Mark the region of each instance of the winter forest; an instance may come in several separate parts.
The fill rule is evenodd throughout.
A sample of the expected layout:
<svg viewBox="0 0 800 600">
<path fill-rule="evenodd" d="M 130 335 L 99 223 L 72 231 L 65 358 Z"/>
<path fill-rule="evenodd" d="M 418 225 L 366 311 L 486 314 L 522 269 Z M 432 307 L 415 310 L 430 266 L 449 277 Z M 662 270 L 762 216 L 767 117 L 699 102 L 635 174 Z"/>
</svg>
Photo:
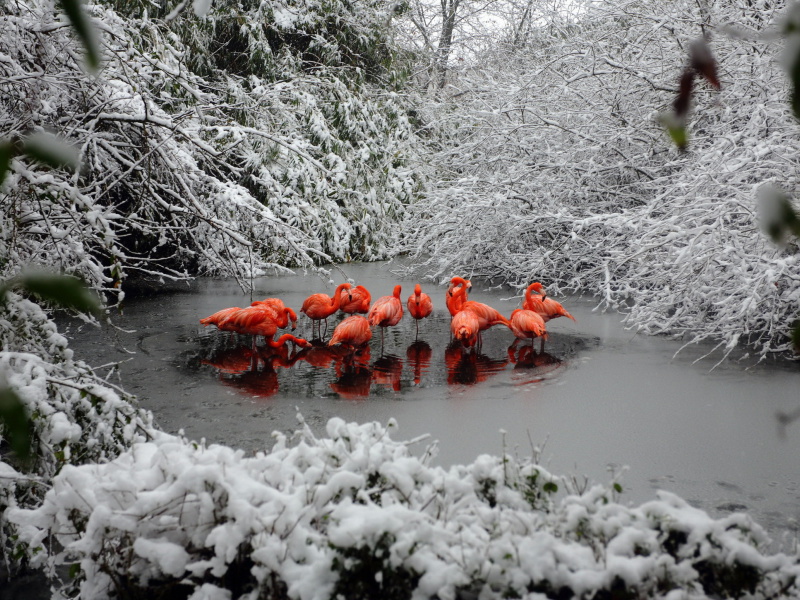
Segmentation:
<svg viewBox="0 0 800 600">
<path fill-rule="evenodd" d="M 742 513 L 715 520 L 671 493 L 636 507 L 619 504 L 616 484 L 579 486 L 531 461 L 483 456 L 467 466 L 440 468 L 391 437 L 393 424 L 329 422 L 324 437 L 306 427 L 254 455 L 161 432 L 124 386 L 104 378 L 71 349 L 54 318 L 69 308 L 89 324 L 114 319 L 114 308 L 139 287 L 208 276 L 234 277 L 245 290 L 255 276 L 326 270 L 333 264 L 403 257 L 406 272 L 437 286 L 456 273 L 518 290 L 538 279 L 553 293 L 590 295 L 634 330 L 712 346 L 711 366 L 725 357 L 793 361 L 800 307 L 799 220 L 793 209 L 800 165 L 799 8 L 774 0 L 108 0 L 6 0 L 0 9 L 0 587 L 31 572 L 47 580 L 53 598 L 272 599 L 479 599 L 800 598 L 798 549 L 772 550 L 763 531 Z"/>
</svg>

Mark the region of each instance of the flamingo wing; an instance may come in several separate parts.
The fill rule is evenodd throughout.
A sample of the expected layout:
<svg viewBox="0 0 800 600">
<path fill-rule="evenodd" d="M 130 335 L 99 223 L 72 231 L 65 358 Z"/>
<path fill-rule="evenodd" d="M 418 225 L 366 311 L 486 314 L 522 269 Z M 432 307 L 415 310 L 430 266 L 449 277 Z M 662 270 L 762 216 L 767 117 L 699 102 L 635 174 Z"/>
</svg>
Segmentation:
<svg viewBox="0 0 800 600">
<path fill-rule="evenodd" d="M 384 296 L 379 298 L 373 304 L 368 313 L 367 317 L 368 321 L 371 326 L 380 326 L 384 327 L 396 325 L 401 319 L 403 314 L 402 304 L 399 299 L 394 296 Z"/>
<path fill-rule="evenodd" d="M 338 344 L 347 344 L 357 346 L 367 343 L 372 338 L 372 332 L 366 318 L 359 315 L 355 315 L 345 319 L 337 325 L 331 338 L 328 344 L 330 346 Z"/>
</svg>

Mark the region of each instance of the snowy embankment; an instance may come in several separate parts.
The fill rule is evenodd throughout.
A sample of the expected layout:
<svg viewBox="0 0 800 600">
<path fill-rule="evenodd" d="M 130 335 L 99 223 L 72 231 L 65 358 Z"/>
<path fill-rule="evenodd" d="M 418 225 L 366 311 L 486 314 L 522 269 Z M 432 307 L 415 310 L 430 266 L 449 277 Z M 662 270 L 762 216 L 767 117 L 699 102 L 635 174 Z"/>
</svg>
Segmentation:
<svg viewBox="0 0 800 600">
<path fill-rule="evenodd" d="M 82 598 L 100 599 L 146 587 L 149 595 L 171 590 L 193 598 L 336 598 L 520 598 L 679 598 L 717 596 L 787 597 L 800 592 L 794 581 L 800 573 L 796 559 L 782 554 L 766 555 L 758 550 L 767 541 L 763 532 L 743 514 L 715 520 L 669 493 L 633 509 L 615 502 L 613 488 L 597 486 L 579 494 L 567 492 L 567 482 L 534 465 L 507 457 L 479 456 L 473 464 L 443 469 L 411 454 L 408 444 L 390 439 L 392 426 L 350 424 L 332 418 L 325 438 L 315 438 L 307 426 L 294 442 L 277 433 L 273 450 L 250 457 L 224 446 L 208 446 L 169 436 L 137 444 L 107 464 L 64 467 L 38 509 L 8 511 L 7 518 L 19 527 L 20 537 L 34 550 L 53 538 L 59 542 L 33 556 L 34 565 L 72 563 Z"/>
</svg>

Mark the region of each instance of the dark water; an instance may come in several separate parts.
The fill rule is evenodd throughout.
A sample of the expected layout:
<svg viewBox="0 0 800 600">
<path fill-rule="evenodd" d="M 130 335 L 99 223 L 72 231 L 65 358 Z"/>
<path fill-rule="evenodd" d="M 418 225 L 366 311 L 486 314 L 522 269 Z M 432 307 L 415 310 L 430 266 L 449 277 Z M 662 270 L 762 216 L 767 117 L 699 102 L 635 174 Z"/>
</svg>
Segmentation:
<svg viewBox="0 0 800 600">
<path fill-rule="evenodd" d="M 252 297 L 227 280 L 201 280 L 179 292 L 129 301 L 115 325 L 127 331 L 70 327 L 67 332 L 77 356 L 94 365 L 120 361 L 121 383 L 154 413 L 162 429 L 254 451 L 270 447 L 272 430 L 295 431 L 298 412 L 320 434 L 330 416 L 358 422 L 397 420 L 396 440 L 431 434 L 416 450 L 438 441 L 437 464 L 471 463 L 479 454 L 510 452 L 522 457 L 537 453 L 543 465 L 555 473 L 603 483 L 622 471 L 623 500 L 636 504 L 655 498 L 656 489 L 668 489 L 717 517 L 732 511 L 748 511 L 779 543 L 792 543 L 800 512 L 800 423 L 791 419 L 800 407 L 800 374 L 795 363 L 749 365 L 727 360 L 711 371 L 718 358 L 692 363 L 705 349 L 692 349 L 673 357 L 679 342 L 639 335 L 622 327 L 619 315 L 596 312 L 592 299 L 560 298 L 578 323 L 561 318 L 548 323 L 550 337 L 543 352 L 527 343 L 510 348 L 514 338 L 506 328 L 496 327 L 485 334 L 481 353 L 464 354 L 449 344 L 449 316 L 443 303 L 445 286 L 422 285 L 434 300 L 434 314 L 421 323 L 417 340 L 413 320 L 406 315 L 397 327 L 387 329 L 383 345 L 378 331 L 367 349 L 353 356 L 317 346 L 305 351 L 253 351 L 250 340 L 200 326 L 197 320 L 228 306 L 247 306 L 252 300 L 278 296 L 298 312 L 304 298 L 314 292 L 331 293 L 343 274 L 334 270 L 335 284 L 311 275 L 259 279 Z M 404 284 L 403 299 L 410 295 L 415 281 L 397 281 L 386 264 L 343 265 L 344 274 L 371 290 L 373 298 L 390 294 L 395 282 Z M 470 298 L 491 305 L 507 315 L 520 303 L 509 290 L 483 291 L 476 286 Z M 296 334 L 311 337 L 310 322 L 301 314 Z M 328 337 L 339 317 L 332 317 Z"/>
</svg>

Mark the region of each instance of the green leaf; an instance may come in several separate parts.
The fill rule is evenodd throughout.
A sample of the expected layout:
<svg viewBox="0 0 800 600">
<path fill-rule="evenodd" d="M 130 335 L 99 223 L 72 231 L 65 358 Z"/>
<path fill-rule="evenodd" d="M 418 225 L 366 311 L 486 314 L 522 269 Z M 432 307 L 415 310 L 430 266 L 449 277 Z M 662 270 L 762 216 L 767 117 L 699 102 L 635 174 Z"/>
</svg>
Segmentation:
<svg viewBox="0 0 800 600">
<path fill-rule="evenodd" d="M 613 485 L 613 487 L 614 491 L 621 494 L 623 491 L 623 489 L 621 485 L 617 482 L 616 481 Z"/>
<path fill-rule="evenodd" d="M 556 483 L 552 482 L 548 482 L 544 484 L 542 488 L 544 492 L 551 493 L 556 493 L 558 490 L 558 486 Z"/>
<path fill-rule="evenodd" d="M 24 152 L 30 157 L 44 164 L 54 168 L 70 167 L 75 169 L 78 165 L 79 161 L 78 153 L 73 147 L 68 145 L 56 136 L 44 133 L 37 133 L 26 138 L 23 143 Z"/>
<path fill-rule="evenodd" d="M 61 0 L 62 7 L 84 47 L 86 51 L 85 61 L 88 68 L 91 72 L 96 72 L 100 65 L 100 53 L 99 46 L 93 25 L 81 6 L 81 0 Z"/>
<path fill-rule="evenodd" d="M 97 316 L 101 314 L 102 305 L 98 296 L 92 291 L 79 279 L 73 276 L 31 271 L 20 275 L 9 282 L 8 287 L 15 287 L 36 295 L 44 301 L 50 302 L 59 307 L 87 313 Z M 4 294 L 4 290 L 0 290 L 0 299 Z"/>
<path fill-rule="evenodd" d="M 662 113 L 659 117 L 659 121 L 667 131 L 670 137 L 679 150 L 684 151 L 688 145 L 688 135 L 686 127 L 685 120 L 672 113 Z"/>
<path fill-rule="evenodd" d="M 3 385 L 0 389 L 0 423 L 3 427 L 6 438 L 12 450 L 23 463 L 27 463 L 31 456 L 31 424 L 22 401 L 14 391 Z"/>
</svg>

